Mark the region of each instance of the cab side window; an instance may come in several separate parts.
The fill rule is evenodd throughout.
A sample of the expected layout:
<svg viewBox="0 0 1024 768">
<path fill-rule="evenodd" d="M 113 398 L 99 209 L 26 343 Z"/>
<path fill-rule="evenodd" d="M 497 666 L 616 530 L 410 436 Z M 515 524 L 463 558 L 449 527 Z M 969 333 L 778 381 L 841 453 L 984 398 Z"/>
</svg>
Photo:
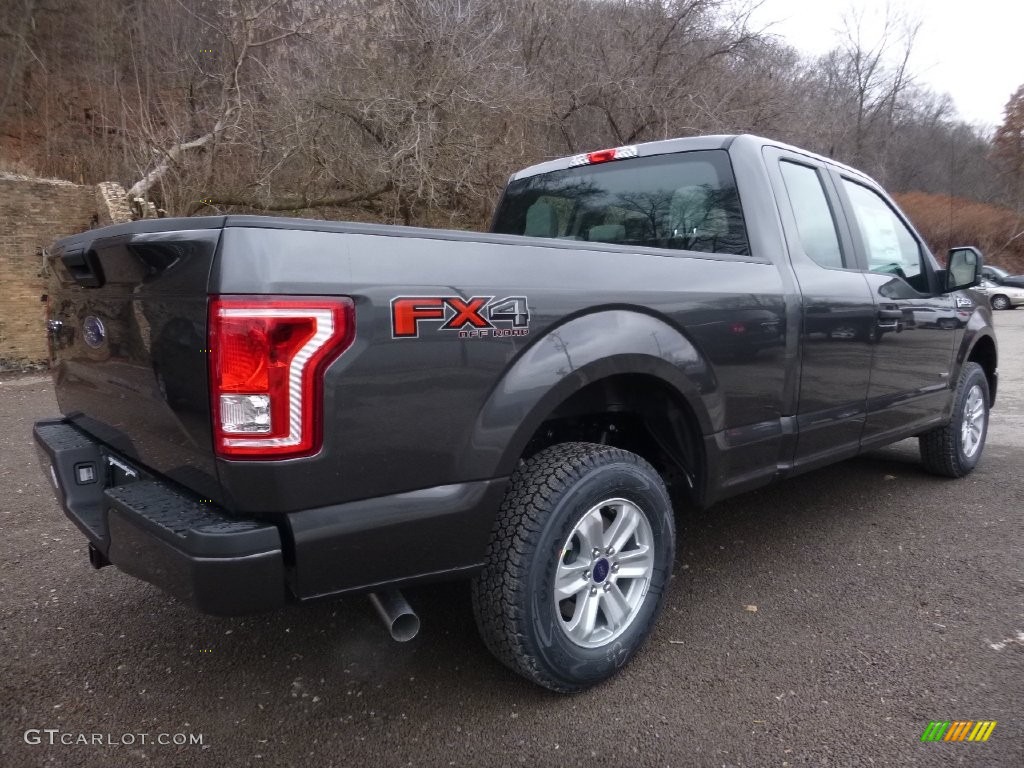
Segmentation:
<svg viewBox="0 0 1024 768">
<path fill-rule="evenodd" d="M 852 206 L 855 222 L 868 258 L 868 267 L 870 271 L 882 274 L 891 274 L 903 280 L 919 293 L 929 293 L 929 279 L 925 264 L 925 258 L 919 243 L 909 229 L 881 196 L 871 189 L 844 178 L 843 185 Z"/>
<path fill-rule="evenodd" d="M 822 267 L 840 269 L 845 267 L 833 215 L 818 172 L 810 167 L 787 161 L 781 161 L 780 167 L 797 226 L 802 248 L 807 255 Z"/>
</svg>

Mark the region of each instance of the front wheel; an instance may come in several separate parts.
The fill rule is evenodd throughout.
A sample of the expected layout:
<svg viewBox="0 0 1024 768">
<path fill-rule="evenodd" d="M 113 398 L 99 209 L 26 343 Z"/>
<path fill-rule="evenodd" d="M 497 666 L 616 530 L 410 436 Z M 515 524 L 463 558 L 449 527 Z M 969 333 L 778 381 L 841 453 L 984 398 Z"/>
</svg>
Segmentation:
<svg viewBox="0 0 1024 768">
<path fill-rule="evenodd" d="M 547 448 L 521 464 L 512 477 L 489 543 L 486 565 L 472 583 L 473 607 L 480 633 L 489 650 L 506 666 L 537 684 L 559 692 L 578 691 L 609 678 L 627 663 L 646 638 L 660 610 L 674 557 L 674 524 L 670 500 L 661 477 L 643 458 L 624 450 L 597 444 L 567 443 Z"/>
<path fill-rule="evenodd" d="M 936 475 L 957 478 L 970 473 L 976 466 L 981 456 L 987 434 L 989 411 L 989 389 L 987 379 L 980 365 L 971 361 L 964 364 L 957 387 L 952 419 L 948 425 L 930 431 L 918 437 L 922 461 L 926 469 Z"/>
<path fill-rule="evenodd" d="M 993 310 L 1007 310 L 1010 306 L 1010 302 L 1008 297 L 1003 295 L 997 295 L 992 297 L 990 304 Z"/>
</svg>

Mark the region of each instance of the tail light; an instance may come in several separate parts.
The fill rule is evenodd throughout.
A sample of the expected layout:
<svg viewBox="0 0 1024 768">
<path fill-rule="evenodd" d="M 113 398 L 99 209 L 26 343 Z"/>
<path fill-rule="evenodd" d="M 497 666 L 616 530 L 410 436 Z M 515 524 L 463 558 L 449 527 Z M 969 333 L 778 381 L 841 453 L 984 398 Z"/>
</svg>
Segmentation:
<svg viewBox="0 0 1024 768">
<path fill-rule="evenodd" d="M 354 337 L 354 304 L 348 298 L 309 298 L 228 296 L 211 299 L 209 314 L 210 371 L 215 453 L 226 458 L 275 459 L 314 455 L 322 444 L 323 376 L 326 366 L 349 347 Z"/>
</svg>

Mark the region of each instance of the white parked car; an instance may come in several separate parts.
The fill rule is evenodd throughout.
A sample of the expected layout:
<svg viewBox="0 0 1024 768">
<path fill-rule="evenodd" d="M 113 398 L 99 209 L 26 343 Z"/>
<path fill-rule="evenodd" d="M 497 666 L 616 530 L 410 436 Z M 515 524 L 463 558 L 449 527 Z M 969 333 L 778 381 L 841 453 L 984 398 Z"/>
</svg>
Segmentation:
<svg viewBox="0 0 1024 768">
<path fill-rule="evenodd" d="M 1007 285 L 1000 285 L 984 279 L 974 290 L 986 295 L 989 299 L 992 308 L 996 310 L 1015 309 L 1020 306 L 1024 306 L 1024 288 Z"/>
</svg>

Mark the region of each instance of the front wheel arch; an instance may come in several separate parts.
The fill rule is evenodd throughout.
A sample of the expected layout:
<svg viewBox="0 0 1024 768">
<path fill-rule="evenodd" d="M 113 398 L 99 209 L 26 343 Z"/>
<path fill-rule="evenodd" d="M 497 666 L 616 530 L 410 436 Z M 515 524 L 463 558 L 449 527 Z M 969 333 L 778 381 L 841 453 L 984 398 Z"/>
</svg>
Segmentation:
<svg viewBox="0 0 1024 768">
<path fill-rule="evenodd" d="M 994 407 L 997 393 L 998 375 L 998 360 L 996 346 L 992 337 L 988 335 L 980 335 L 967 355 L 963 363 L 974 362 L 981 366 L 988 383 L 989 407 Z"/>
</svg>

